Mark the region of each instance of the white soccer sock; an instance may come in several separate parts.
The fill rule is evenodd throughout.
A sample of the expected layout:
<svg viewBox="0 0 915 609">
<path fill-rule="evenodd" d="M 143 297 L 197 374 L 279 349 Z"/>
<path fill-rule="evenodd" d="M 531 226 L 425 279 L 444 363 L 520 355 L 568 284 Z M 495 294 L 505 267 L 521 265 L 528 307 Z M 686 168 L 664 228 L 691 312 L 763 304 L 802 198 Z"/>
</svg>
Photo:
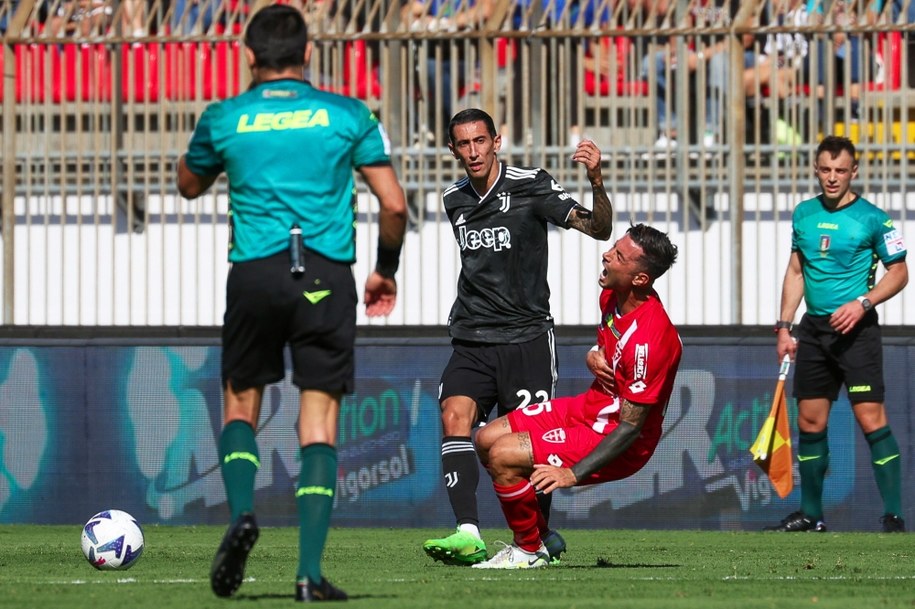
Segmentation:
<svg viewBox="0 0 915 609">
<path fill-rule="evenodd" d="M 478 526 L 470 523 L 459 524 L 458 529 L 460 531 L 470 533 L 476 537 L 481 539 L 481 534 Z"/>
</svg>

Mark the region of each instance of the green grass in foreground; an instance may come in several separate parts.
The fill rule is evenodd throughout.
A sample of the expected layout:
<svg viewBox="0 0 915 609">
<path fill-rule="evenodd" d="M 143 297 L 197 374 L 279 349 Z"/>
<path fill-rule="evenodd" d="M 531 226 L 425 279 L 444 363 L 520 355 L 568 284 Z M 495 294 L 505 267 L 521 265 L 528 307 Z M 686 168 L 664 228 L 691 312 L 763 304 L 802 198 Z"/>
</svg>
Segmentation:
<svg viewBox="0 0 915 609">
<path fill-rule="evenodd" d="M 325 575 L 352 596 L 347 606 L 379 608 L 597 608 L 679 609 L 738 608 L 915 608 L 915 566 L 912 536 L 870 533 L 800 534 L 662 531 L 564 530 L 570 550 L 561 565 L 538 570 L 496 571 L 443 566 L 428 559 L 419 547 L 426 538 L 442 535 L 442 530 L 400 529 L 332 529 L 325 557 Z M 146 551 L 135 567 L 127 571 L 99 572 L 85 562 L 79 546 L 79 526 L 0 525 L 0 607 L 117 609 L 239 607 L 262 609 L 292 606 L 297 555 L 297 529 L 265 528 L 250 558 L 244 584 L 234 599 L 218 599 L 211 594 L 207 577 L 211 559 L 223 532 L 223 527 L 146 526 Z M 492 554 L 497 539 L 510 540 L 507 530 L 489 531 L 485 534 Z"/>
</svg>

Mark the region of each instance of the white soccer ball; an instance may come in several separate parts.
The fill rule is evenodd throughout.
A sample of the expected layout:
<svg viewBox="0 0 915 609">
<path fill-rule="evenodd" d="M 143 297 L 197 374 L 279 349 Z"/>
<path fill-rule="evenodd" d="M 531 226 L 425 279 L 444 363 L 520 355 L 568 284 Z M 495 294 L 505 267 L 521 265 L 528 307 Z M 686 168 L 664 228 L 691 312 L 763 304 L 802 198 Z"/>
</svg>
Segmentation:
<svg viewBox="0 0 915 609">
<path fill-rule="evenodd" d="M 81 538 L 81 546 L 86 559 L 98 570 L 123 570 L 131 568 L 139 559 L 144 549 L 144 538 L 140 525 L 131 515 L 123 511 L 111 509 L 97 513 L 83 527 Z"/>
</svg>

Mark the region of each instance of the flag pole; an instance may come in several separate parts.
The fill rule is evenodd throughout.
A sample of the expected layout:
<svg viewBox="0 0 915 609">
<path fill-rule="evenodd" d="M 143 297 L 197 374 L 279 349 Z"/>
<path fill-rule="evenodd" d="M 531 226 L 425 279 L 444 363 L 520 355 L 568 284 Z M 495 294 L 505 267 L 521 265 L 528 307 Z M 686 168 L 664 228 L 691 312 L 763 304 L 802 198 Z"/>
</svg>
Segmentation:
<svg viewBox="0 0 915 609">
<path fill-rule="evenodd" d="M 767 474 L 780 497 L 788 496 L 793 486 L 792 475 L 790 433 L 787 416 L 787 403 L 784 396 L 784 387 L 790 366 L 790 357 L 787 353 L 782 361 L 770 411 L 757 437 L 750 449 L 753 459 Z M 773 460 L 777 452 L 777 463 L 773 468 Z M 784 450 L 789 451 L 785 455 Z"/>
</svg>

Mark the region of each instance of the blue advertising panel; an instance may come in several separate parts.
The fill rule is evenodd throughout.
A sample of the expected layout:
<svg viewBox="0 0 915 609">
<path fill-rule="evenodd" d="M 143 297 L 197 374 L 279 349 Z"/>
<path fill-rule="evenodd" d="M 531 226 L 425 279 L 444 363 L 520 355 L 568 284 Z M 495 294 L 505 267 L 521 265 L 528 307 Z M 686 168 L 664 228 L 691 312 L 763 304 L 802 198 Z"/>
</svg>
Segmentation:
<svg viewBox="0 0 915 609">
<path fill-rule="evenodd" d="M 143 522 L 168 524 L 225 523 L 228 514 L 216 448 L 221 423 L 220 348 L 212 345 L 114 345 L 82 341 L 71 345 L 0 345 L 0 522 L 79 523 L 103 508 L 125 509 Z M 779 519 L 799 506 L 799 484 L 787 499 L 779 499 L 748 450 L 769 410 L 779 367 L 771 340 L 687 339 L 660 446 L 651 461 L 635 477 L 607 484 L 561 491 L 554 497 L 551 524 L 558 527 L 599 527 L 755 530 Z M 357 349 L 357 389 L 342 402 L 338 435 L 339 467 L 333 523 L 350 526 L 454 526 L 441 476 L 438 378 L 451 352 L 447 341 L 362 340 Z M 878 530 L 882 506 L 872 474 L 868 450 L 844 394 L 834 407 L 829 422 L 830 468 L 825 487 L 825 510 L 831 530 Z M 298 411 L 298 391 L 288 379 L 266 389 L 258 432 L 261 466 L 255 483 L 258 518 L 267 525 L 295 525 L 293 488 L 300 469 L 295 427 Z M 911 364 L 915 348 L 902 339 L 885 344 L 888 414 L 903 453 L 906 518 L 915 502 L 910 470 L 913 422 Z M 560 396 L 582 392 L 591 381 L 583 362 L 589 341 L 572 340 L 560 345 Z M 504 526 L 502 514 L 483 472 L 479 492 L 484 526 Z M 796 446 L 796 405 L 789 395 L 789 407 Z"/>
</svg>

